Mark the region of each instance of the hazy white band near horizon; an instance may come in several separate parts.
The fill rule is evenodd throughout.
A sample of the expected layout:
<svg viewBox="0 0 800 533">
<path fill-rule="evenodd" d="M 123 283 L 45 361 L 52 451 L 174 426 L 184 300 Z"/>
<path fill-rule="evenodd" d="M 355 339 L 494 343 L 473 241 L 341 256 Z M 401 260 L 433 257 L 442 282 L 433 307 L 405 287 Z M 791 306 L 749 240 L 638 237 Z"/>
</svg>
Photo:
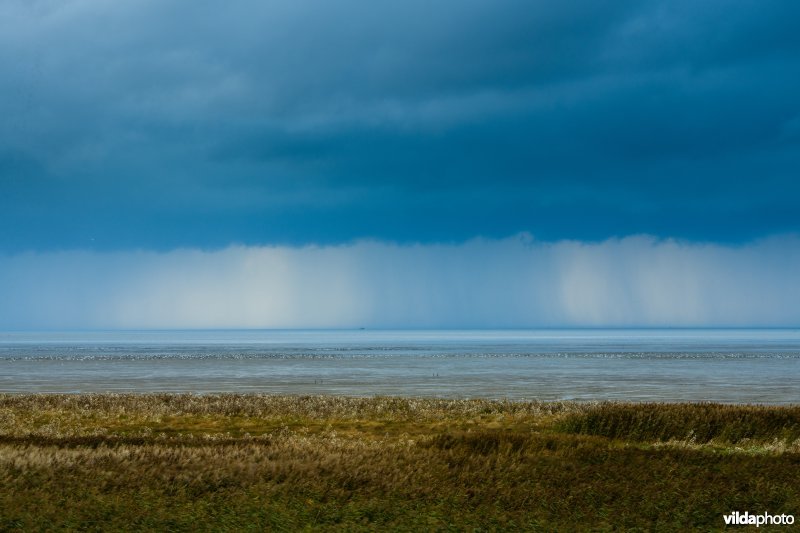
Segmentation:
<svg viewBox="0 0 800 533">
<path fill-rule="evenodd" d="M 214 251 L 183 249 L 165 252 L 133 251 L 107 252 L 76 251 L 34 252 L 0 256 L 0 289 L 5 303 L 0 307 L 0 329 L 59 328 L 200 328 L 427 327 L 680 326 L 797 326 L 800 320 L 800 237 L 778 236 L 742 245 L 702 244 L 635 236 L 592 243 L 569 241 L 542 243 L 525 234 L 501 240 L 477 239 L 459 244 L 401 245 L 370 241 L 334 246 L 234 246 Z"/>
</svg>

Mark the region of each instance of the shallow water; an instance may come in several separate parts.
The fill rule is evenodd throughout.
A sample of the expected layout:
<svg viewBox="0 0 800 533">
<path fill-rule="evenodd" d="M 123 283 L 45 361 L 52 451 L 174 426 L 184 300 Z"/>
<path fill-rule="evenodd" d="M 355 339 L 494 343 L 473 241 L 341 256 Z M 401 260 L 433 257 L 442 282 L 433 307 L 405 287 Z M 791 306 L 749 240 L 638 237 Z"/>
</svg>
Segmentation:
<svg viewBox="0 0 800 533">
<path fill-rule="evenodd" d="M 352 331 L 297 330 L 287 331 L 136 331 L 116 332 L 0 333 L 0 392 L 260 392 L 293 394 L 392 395 L 438 397 L 473 397 L 552 400 L 556 399 L 658 401 L 706 401 L 775 403 L 800 403 L 800 329 L 658 330 L 638 330 Z"/>
</svg>

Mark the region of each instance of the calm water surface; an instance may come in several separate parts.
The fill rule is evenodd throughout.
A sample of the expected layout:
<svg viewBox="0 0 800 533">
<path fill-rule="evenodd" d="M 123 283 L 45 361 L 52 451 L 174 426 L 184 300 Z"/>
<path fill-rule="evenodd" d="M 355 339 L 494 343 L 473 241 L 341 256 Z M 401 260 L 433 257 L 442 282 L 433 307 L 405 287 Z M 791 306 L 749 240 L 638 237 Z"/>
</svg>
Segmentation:
<svg viewBox="0 0 800 533">
<path fill-rule="evenodd" d="M 0 333 L 0 392 L 259 392 L 296 394 L 389 395 L 437 397 L 472 397 L 552 400 L 556 399 L 658 401 L 720 401 L 725 402 L 800 403 L 800 330 L 661 330 L 335 331 L 138 331 L 134 332 Z"/>
</svg>

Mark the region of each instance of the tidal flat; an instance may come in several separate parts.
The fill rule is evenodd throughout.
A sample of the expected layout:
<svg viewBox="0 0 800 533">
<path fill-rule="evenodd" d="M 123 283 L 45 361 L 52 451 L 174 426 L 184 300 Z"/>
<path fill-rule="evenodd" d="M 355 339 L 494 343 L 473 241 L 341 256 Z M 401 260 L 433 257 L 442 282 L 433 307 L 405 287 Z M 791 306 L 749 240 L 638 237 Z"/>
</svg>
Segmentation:
<svg viewBox="0 0 800 533">
<path fill-rule="evenodd" d="M 800 406 L 774 406 L 678 403 L 564 402 L 238 394 L 0 394 L 0 530 L 173 530 L 177 531 L 322 530 L 479 530 L 725 530 L 723 515 L 738 512 L 800 515 Z"/>
</svg>

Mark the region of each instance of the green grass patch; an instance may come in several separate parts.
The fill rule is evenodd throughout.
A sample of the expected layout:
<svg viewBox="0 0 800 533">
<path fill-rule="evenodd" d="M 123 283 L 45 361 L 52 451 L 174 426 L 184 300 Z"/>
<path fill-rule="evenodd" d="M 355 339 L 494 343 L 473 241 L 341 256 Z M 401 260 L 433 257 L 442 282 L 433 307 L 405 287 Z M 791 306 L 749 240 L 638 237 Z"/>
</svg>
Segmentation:
<svg viewBox="0 0 800 533">
<path fill-rule="evenodd" d="M 604 436 L 608 438 L 638 441 L 692 440 L 698 443 L 719 442 L 735 444 L 747 440 L 772 441 L 776 439 L 792 443 L 800 438 L 800 407 L 779 407 L 708 404 L 643 404 L 603 403 L 585 412 L 572 414 L 566 417 L 557 424 L 559 430 L 569 433 Z"/>
</svg>

